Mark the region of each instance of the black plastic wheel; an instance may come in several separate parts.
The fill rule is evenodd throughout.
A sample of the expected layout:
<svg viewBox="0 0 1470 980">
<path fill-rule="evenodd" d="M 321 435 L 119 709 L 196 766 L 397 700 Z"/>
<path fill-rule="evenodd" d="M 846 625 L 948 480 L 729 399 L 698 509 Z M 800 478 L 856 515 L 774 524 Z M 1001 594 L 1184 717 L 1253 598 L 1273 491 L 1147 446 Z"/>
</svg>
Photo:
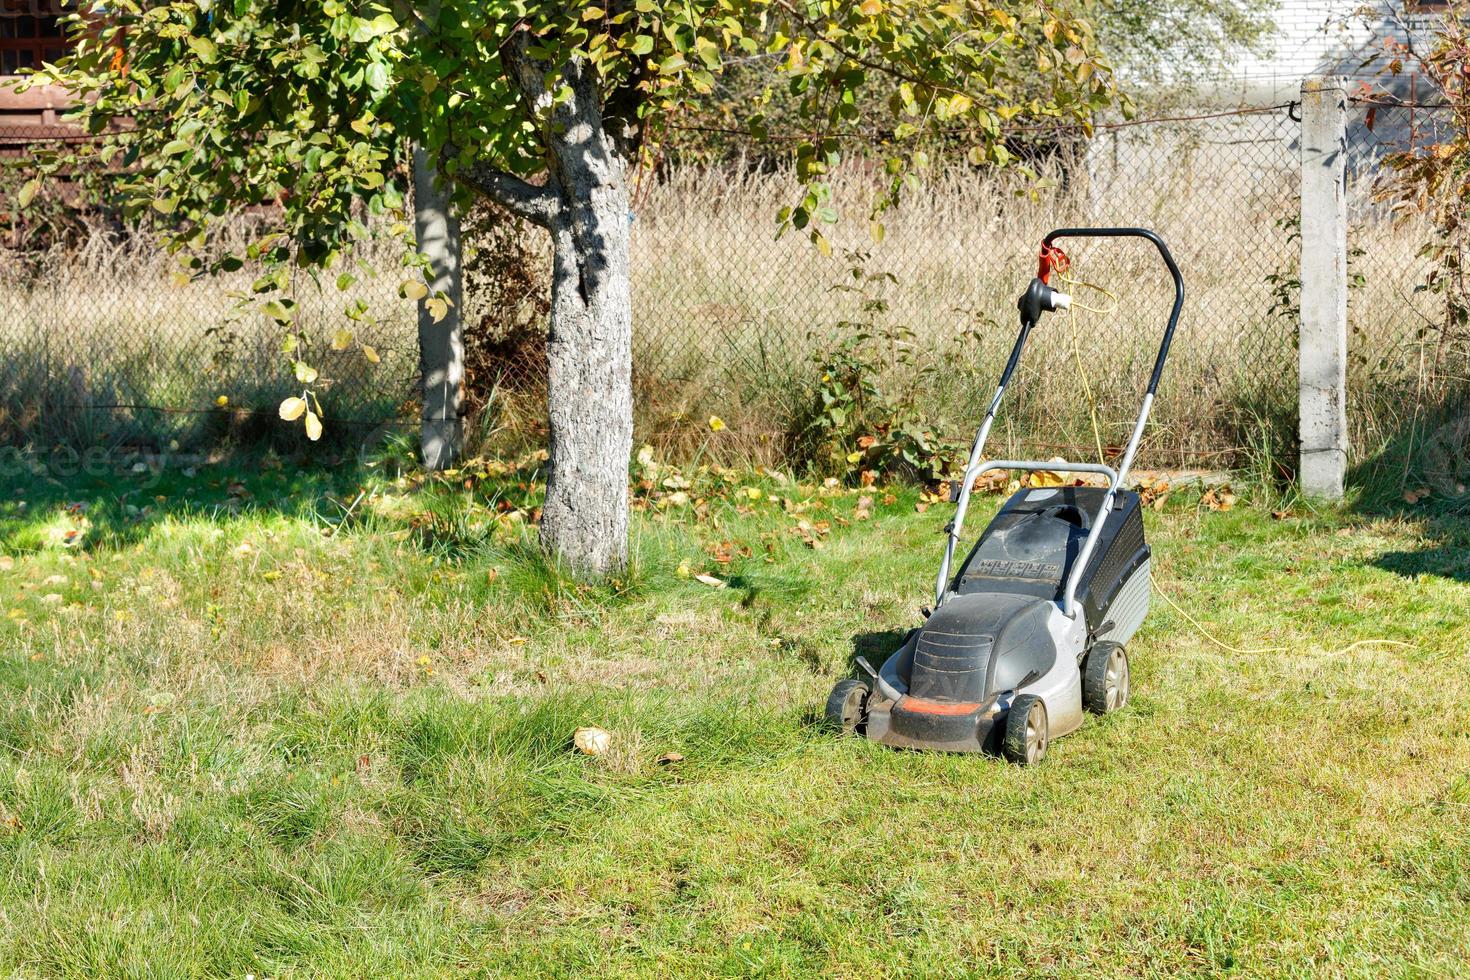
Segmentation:
<svg viewBox="0 0 1470 980">
<path fill-rule="evenodd" d="M 835 685 L 827 700 L 825 711 L 826 722 L 833 728 L 849 733 L 856 731 L 866 720 L 866 703 L 869 693 L 868 686 L 861 681 L 853 679 L 844 679 Z"/>
<path fill-rule="evenodd" d="M 1130 673 L 1126 650 L 1117 643 L 1104 641 L 1096 644 L 1089 650 L 1083 666 L 1083 705 L 1087 710 L 1096 714 L 1106 714 L 1120 709 L 1126 704 L 1129 694 Z"/>
<path fill-rule="evenodd" d="M 1049 744 L 1049 725 L 1045 704 L 1039 696 L 1027 694 L 1016 697 L 1010 706 L 1006 720 L 1002 748 L 1002 755 L 1010 761 L 1022 765 L 1034 765 L 1044 760 Z"/>
</svg>

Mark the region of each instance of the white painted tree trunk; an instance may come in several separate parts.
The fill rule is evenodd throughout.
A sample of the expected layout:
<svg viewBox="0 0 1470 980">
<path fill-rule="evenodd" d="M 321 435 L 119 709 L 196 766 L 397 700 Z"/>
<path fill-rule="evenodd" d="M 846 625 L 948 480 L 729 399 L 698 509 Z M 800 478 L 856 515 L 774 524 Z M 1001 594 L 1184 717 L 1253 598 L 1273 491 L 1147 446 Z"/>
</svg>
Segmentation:
<svg viewBox="0 0 1470 980">
<path fill-rule="evenodd" d="M 432 268 L 427 280 L 431 293 L 445 292 L 452 303 L 446 316 L 436 323 L 423 303 L 418 306 L 418 330 L 422 389 L 421 452 L 424 466 L 433 472 L 451 467 L 463 451 L 463 416 L 464 352 L 461 315 L 462 295 L 461 243 L 459 221 L 452 211 L 447 190 L 439 184 L 435 167 L 421 148 L 414 146 L 414 178 L 415 227 L 419 250 L 429 258 Z"/>
</svg>

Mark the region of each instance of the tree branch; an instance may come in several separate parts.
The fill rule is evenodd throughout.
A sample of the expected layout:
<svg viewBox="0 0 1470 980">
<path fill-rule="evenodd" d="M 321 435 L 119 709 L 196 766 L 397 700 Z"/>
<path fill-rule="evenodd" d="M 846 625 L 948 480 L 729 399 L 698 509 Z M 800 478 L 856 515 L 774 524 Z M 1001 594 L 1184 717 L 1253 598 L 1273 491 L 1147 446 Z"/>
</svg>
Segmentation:
<svg viewBox="0 0 1470 980">
<path fill-rule="evenodd" d="M 549 227 L 561 209 L 560 198 L 553 188 L 536 186 L 514 175 L 485 164 L 475 164 L 457 173 L 455 179 L 522 218 L 543 227 Z"/>
</svg>

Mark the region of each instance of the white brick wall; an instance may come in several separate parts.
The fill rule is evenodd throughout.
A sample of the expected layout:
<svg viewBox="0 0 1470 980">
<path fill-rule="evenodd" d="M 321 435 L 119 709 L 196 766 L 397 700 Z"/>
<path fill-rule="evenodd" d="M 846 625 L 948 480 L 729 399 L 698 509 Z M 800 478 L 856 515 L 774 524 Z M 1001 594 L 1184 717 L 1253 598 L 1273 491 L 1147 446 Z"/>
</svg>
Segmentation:
<svg viewBox="0 0 1470 980">
<path fill-rule="evenodd" d="M 1278 0 L 1273 19 L 1277 28 L 1268 54 L 1243 56 L 1210 92 L 1220 101 L 1262 104 L 1295 99 L 1302 79 L 1310 74 L 1330 72 L 1372 79 L 1386 60 L 1381 57 L 1383 37 L 1391 36 L 1422 50 L 1429 42 L 1438 15 L 1406 9 L 1405 0 L 1378 0 L 1373 18 L 1363 17 L 1363 0 Z M 1362 62 L 1371 58 L 1375 62 L 1363 68 Z"/>
</svg>

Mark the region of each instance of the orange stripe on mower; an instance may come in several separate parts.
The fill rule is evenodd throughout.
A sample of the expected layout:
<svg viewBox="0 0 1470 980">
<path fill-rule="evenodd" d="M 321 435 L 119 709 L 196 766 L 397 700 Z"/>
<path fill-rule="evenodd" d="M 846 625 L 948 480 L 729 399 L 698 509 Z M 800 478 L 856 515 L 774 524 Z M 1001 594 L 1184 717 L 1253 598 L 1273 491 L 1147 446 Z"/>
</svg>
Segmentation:
<svg viewBox="0 0 1470 980">
<path fill-rule="evenodd" d="M 940 715 L 964 715 L 972 713 L 981 707 L 980 703 L 966 703 L 944 702 L 920 698 L 910 695 L 903 698 L 895 707 L 902 710 L 917 713 Z"/>
</svg>

